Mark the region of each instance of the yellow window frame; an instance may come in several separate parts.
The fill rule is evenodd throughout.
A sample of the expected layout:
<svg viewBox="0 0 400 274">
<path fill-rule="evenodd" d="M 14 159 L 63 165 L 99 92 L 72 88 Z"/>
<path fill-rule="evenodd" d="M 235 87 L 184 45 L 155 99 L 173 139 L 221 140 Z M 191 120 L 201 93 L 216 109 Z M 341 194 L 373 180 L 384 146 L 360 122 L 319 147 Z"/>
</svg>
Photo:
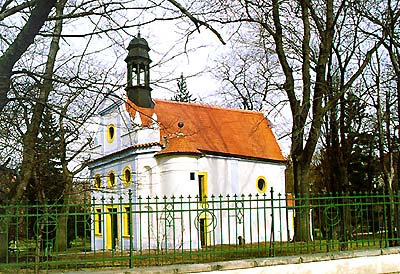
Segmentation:
<svg viewBox="0 0 400 274">
<path fill-rule="evenodd" d="M 131 232 L 130 229 L 129 222 L 132 227 L 132 234 L 133 232 L 133 221 L 132 208 L 129 206 L 124 206 L 123 209 L 123 225 L 124 229 L 123 231 L 124 235 L 122 236 L 126 237 L 130 237 Z"/>
<path fill-rule="evenodd" d="M 258 193 L 263 194 L 265 193 L 268 187 L 268 183 L 267 179 L 263 176 L 258 176 L 256 180 L 256 188 L 258 192 Z M 259 180 L 264 180 L 264 185 L 261 189 L 259 186 Z"/>
<path fill-rule="evenodd" d="M 200 205 L 203 207 L 208 207 L 208 202 L 207 204 L 208 198 L 208 173 L 206 172 L 198 172 L 199 193 L 199 197 Z"/>
<path fill-rule="evenodd" d="M 102 179 L 100 174 L 96 174 L 94 177 L 94 187 L 96 190 L 100 190 L 102 186 Z"/>
<path fill-rule="evenodd" d="M 131 185 L 132 179 L 132 168 L 131 170 L 130 166 L 127 166 L 123 169 L 122 174 L 122 180 L 123 184 L 125 187 L 129 187 Z M 130 172 L 130 176 L 129 180 L 127 180 L 126 175 L 126 171 L 129 171 Z"/>
<path fill-rule="evenodd" d="M 114 171 L 112 170 L 108 172 L 107 180 L 109 189 L 114 189 L 117 184 L 117 177 Z M 114 179 L 114 184 L 111 180 L 112 176 Z M 113 173 L 113 177 L 112 175 Z"/>
<path fill-rule="evenodd" d="M 116 132 L 117 134 L 116 128 L 114 124 L 110 124 L 107 126 L 106 133 L 107 140 L 110 144 L 111 143 L 115 140 Z M 112 135 L 111 133 L 112 130 Z"/>
</svg>

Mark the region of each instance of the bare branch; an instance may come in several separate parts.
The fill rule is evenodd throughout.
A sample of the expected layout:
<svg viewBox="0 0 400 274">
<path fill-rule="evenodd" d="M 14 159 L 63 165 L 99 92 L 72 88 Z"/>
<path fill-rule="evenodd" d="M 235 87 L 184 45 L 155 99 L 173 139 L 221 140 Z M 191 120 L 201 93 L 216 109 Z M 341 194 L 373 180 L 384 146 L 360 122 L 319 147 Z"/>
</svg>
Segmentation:
<svg viewBox="0 0 400 274">
<path fill-rule="evenodd" d="M 13 0 L 8 0 L 3 6 L 0 12 L 0 21 L 4 20 L 5 18 L 17 13 L 26 8 L 34 6 L 38 0 L 28 1 L 25 2 L 19 5 L 13 7 L 9 9 L 7 9 L 7 7 L 12 1 Z"/>
<path fill-rule="evenodd" d="M 206 22 L 199 19 L 195 17 L 185 8 L 179 3 L 177 1 L 173 0 L 167 0 L 176 7 L 194 23 L 198 31 L 200 32 L 200 26 L 204 26 L 215 34 L 223 45 L 227 44 L 226 43 L 223 39 L 219 32 Z"/>
</svg>

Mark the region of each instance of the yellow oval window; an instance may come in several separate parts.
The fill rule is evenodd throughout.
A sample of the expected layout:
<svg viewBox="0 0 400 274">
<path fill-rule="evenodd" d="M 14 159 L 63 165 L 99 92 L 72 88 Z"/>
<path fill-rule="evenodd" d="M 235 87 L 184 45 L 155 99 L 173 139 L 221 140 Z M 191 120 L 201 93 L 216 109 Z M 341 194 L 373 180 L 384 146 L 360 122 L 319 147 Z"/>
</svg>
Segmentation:
<svg viewBox="0 0 400 274">
<path fill-rule="evenodd" d="M 111 190 L 112 189 L 116 186 L 116 177 L 114 171 L 110 171 L 108 174 L 108 186 Z"/>
<path fill-rule="evenodd" d="M 102 187 L 102 183 L 101 176 L 100 174 L 96 174 L 94 178 L 94 186 L 96 190 L 98 190 Z"/>
<path fill-rule="evenodd" d="M 114 125 L 113 124 L 109 124 L 107 127 L 107 140 L 110 144 L 111 143 L 114 141 L 116 134 L 116 129 Z"/>
<path fill-rule="evenodd" d="M 126 167 L 125 167 L 122 173 L 122 175 L 123 183 L 125 187 L 129 187 L 132 181 L 132 172 L 130 167 L 128 166 Z"/>
<path fill-rule="evenodd" d="M 258 192 L 263 194 L 264 193 L 266 192 L 267 188 L 267 181 L 265 177 L 263 176 L 259 176 L 256 181 L 256 185 L 257 189 Z"/>
</svg>

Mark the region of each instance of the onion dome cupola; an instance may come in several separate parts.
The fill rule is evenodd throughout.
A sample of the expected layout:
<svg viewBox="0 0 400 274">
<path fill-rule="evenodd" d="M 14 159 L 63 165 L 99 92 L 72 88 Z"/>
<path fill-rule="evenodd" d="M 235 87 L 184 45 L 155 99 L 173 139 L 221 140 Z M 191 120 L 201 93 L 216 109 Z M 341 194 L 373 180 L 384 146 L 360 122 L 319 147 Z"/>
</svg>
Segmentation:
<svg viewBox="0 0 400 274">
<path fill-rule="evenodd" d="M 135 105 L 146 108 L 154 108 L 154 103 L 151 98 L 150 77 L 150 66 L 151 60 L 148 53 L 150 49 L 146 40 L 140 37 L 140 33 L 138 33 L 137 37 L 133 38 L 129 44 L 128 48 L 128 56 L 124 59 L 127 64 L 127 86 L 125 89 L 127 92 L 128 99 L 132 101 Z"/>
</svg>

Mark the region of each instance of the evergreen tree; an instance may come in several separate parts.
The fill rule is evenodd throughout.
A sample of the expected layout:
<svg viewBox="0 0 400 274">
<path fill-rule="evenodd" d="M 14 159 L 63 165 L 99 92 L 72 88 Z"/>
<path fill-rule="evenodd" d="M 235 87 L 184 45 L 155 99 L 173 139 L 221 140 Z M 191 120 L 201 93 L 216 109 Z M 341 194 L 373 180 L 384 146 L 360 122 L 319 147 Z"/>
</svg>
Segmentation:
<svg viewBox="0 0 400 274">
<path fill-rule="evenodd" d="M 35 154 L 36 162 L 34 174 L 30 181 L 27 194 L 30 199 L 35 199 L 39 197 L 41 199 L 47 199 L 51 201 L 58 202 L 63 193 L 64 185 L 62 170 L 60 162 L 60 138 L 56 120 L 54 116 L 48 111 L 46 111 L 43 116 L 41 127 Z"/>
<path fill-rule="evenodd" d="M 172 98 L 171 99 L 171 100 L 181 102 L 186 102 L 191 103 L 196 101 L 197 99 L 198 98 L 193 98 L 193 96 L 187 89 L 186 79 L 183 75 L 183 72 L 180 77 L 179 79 L 178 77 L 177 84 L 178 88 L 176 92 Z"/>
</svg>

